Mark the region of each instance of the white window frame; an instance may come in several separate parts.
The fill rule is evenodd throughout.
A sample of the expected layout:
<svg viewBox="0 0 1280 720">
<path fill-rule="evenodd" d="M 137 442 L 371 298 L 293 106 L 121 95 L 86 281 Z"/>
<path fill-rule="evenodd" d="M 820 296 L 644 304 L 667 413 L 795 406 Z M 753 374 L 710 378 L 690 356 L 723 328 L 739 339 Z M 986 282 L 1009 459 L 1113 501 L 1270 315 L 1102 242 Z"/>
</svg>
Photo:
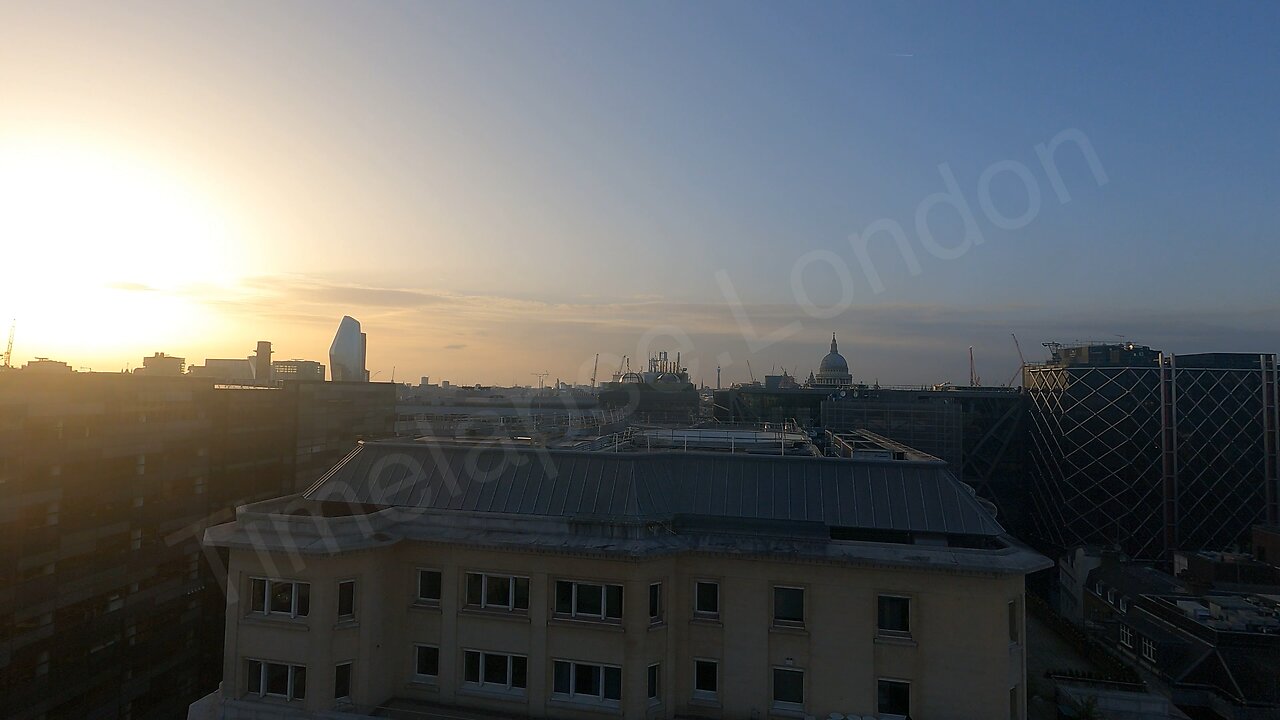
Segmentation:
<svg viewBox="0 0 1280 720">
<path fill-rule="evenodd" d="M 661 663 L 652 663 L 647 666 L 646 675 L 646 693 L 648 701 L 650 705 L 660 705 L 662 701 L 662 674 Z M 649 687 L 651 684 L 653 688 L 651 693 Z"/>
<path fill-rule="evenodd" d="M 1156 647 L 1154 641 L 1149 638 L 1144 636 L 1142 639 L 1142 654 L 1143 658 L 1152 663 L 1156 663 Z"/>
<path fill-rule="evenodd" d="M 425 643 L 416 643 L 413 645 L 412 664 L 412 672 L 414 680 L 418 682 L 433 683 L 438 682 L 440 661 L 440 648 L 436 645 Z M 436 652 L 436 674 L 431 675 L 419 673 L 419 649 L 434 649 Z"/>
<path fill-rule="evenodd" d="M 554 583 L 553 606 L 553 613 L 558 617 L 620 623 L 624 617 L 625 607 L 625 594 L 623 585 L 616 583 L 607 583 L 595 581 L 558 579 Z M 600 591 L 600 610 L 599 614 L 580 611 L 578 607 L 580 586 L 599 587 Z M 559 609 L 559 586 L 561 582 L 571 585 L 570 611 L 566 613 Z M 617 616 L 609 615 L 608 602 L 608 594 L 611 587 L 617 588 L 619 596 L 620 605 Z"/>
<path fill-rule="evenodd" d="M 444 585 L 443 580 L 444 574 L 442 570 L 436 568 L 426 567 L 415 568 L 414 578 L 415 584 L 414 592 L 415 602 L 421 604 L 439 605 L 442 600 Z M 436 573 L 440 580 L 440 597 L 432 598 L 426 598 L 421 595 L 422 581 L 422 573 Z"/>
<path fill-rule="evenodd" d="M 719 659 L 700 657 L 695 657 L 693 660 L 693 676 L 692 680 L 693 696 L 694 700 L 714 701 L 718 701 L 720 684 Z M 697 685 L 698 681 L 698 667 L 699 663 L 711 663 L 715 669 L 716 677 L 716 691 L 710 691 L 699 689 Z"/>
<path fill-rule="evenodd" d="M 720 617 L 722 602 L 721 584 L 719 580 L 704 578 L 694 580 L 693 605 L 693 612 L 695 617 L 707 619 Z M 707 611 L 699 609 L 698 604 L 699 600 L 698 593 L 699 586 L 705 584 L 713 585 L 716 589 L 716 609 L 713 611 Z"/>
<path fill-rule="evenodd" d="M 914 625 L 915 602 L 913 596 L 888 592 L 879 592 L 877 596 L 876 608 L 877 622 L 877 634 L 882 637 L 901 638 L 911 638 Z M 880 614 L 879 607 L 881 598 L 901 599 L 907 601 L 907 630 L 902 630 L 889 629 L 880 627 Z"/>
<path fill-rule="evenodd" d="M 1132 630 L 1128 625 L 1121 623 L 1119 632 L 1121 645 L 1133 649 L 1133 635 Z"/>
<path fill-rule="evenodd" d="M 292 619 L 305 618 L 309 616 L 310 606 L 310 582 L 273 578 L 262 576 L 249 576 L 249 614 L 267 617 L 287 617 Z M 273 585 L 285 584 L 292 585 L 289 612 L 271 610 L 272 593 Z M 261 596 L 263 603 L 263 610 L 257 610 L 253 608 L 255 597 L 253 586 L 255 581 L 263 581 L 263 592 Z M 299 586 L 306 586 L 308 595 L 308 602 L 307 613 L 299 614 L 300 595 Z"/>
<path fill-rule="evenodd" d="M 503 652 L 487 651 L 474 648 L 463 648 L 462 687 L 471 690 L 492 693 L 515 694 L 524 695 L 527 691 L 529 669 L 528 657 L 524 655 Z M 502 656 L 506 658 L 506 683 L 502 684 L 485 681 L 487 659 L 489 655 Z M 475 653 L 479 655 L 479 681 L 475 682 L 466 680 L 466 653 Z M 514 677 L 514 658 L 523 658 L 525 662 L 525 687 L 519 687 L 512 684 Z"/>
<path fill-rule="evenodd" d="M 772 618 L 772 624 L 777 627 L 796 628 L 805 628 L 807 617 L 807 605 L 808 595 L 806 587 L 794 585 L 780 585 L 776 584 L 772 586 L 772 603 L 773 607 Z M 782 619 L 778 617 L 777 590 L 798 590 L 801 594 L 801 620 Z"/>
<path fill-rule="evenodd" d="M 336 610 L 338 621 L 354 620 L 358 611 L 358 600 L 357 595 L 358 589 L 358 585 L 355 578 L 348 578 L 337 581 L 336 585 L 337 589 L 336 600 Z M 346 614 L 341 613 L 341 588 L 345 583 L 350 583 L 352 587 L 351 613 Z"/>
<path fill-rule="evenodd" d="M 878 717 L 882 720 L 904 720 L 910 716 L 912 695 L 911 688 L 912 682 L 900 678 L 882 677 L 878 677 L 876 689 L 877 699 L 877 709 Z M 879 684 L 882 682 L 895 683 L 907 686 L 908 708 L 908 714 L 898 714 L 886 712 L 879 709 Z"/>
<path fill-rule="evenodd" d="M 335 664 L 335 683 L 334 690 L 335 694 L 334 701 L 337 703 L 350 704 L 352 696 L 351 692 L 355 681 L 354 670 L 354 661 L 339 662 Z M 343 666 L 347 666 L 351 669 L 348 672 L 348 694 L 341 696 L 337 696 L 337 670 Z"/>
<path fill-rule="evenodd" d="M 493 573 L 481 571 L 465 571 L 466 576 L 477 575 L 482 578 L 480 604 L 472 604 L 468 596 L 470 583 L 468 578 L 464 578 L 463 594 L 464 598 L 464 606 L 468 608 L 491 609 L 498 609 L 510 612 L 527 612 L 529 607 L 516 607 L 514 603 L 516 596 L 516 586 L 518 580 L 524 580 L 527 588 L 531 588 L 529 577 L 502 573 Z M 490 603 L 488 599 L 488 588 L 490 578 L 506 579 L 509 584 L 506 604 Z"/>
<path fill-rule="evenodd" d="M 773 666 L 770 673 L 771 707 L 775 709 L 787 711 L 803 711 L 805 702 L 805 672 L 802 668 L 787 666 Z M 799 674 L 801 682 L 801 698 L 799 702 L 785 701 L 777 699 L 776 676 L 777 672 L 790 672 Z"/>
<path fill-rule="evenodd" d="M 1127 613 L 1129 605 L 1128 601 L 1125 597 L 1121 597 L 1118 606 L 1121 613 Z"/>
<path fill-rule="evenodd" d="M 255 658 L 245 658 L 244 663 L 246 675 L 246 694 L 283 699 L 287 701 L 298 701 L 305 700 L 305 688 L 302 696 L 296 696 L 295 690 L 296 670 L 301 669 L 306 674 L 307 666 Z M 268 692 L 267 669 L 268 665 L 281 666 L 287 668 L 287 691 L 284 695 Z M 251 690 L 251 684 L 249 678 L 251 671 L 251 664 L 257 664 L 259 676 L 259 690 L 255 692 Z"/>
<path fill-rule="evenodd" d="M 665 616 L 665 611 L 663 593 L 663 581 L 649 583 L 649 589 L 647 598 L 649 606 L 649 621 L 651 625 L 661 624 L 664 620 Z M 654 614 L 654 605 L 657 604 L 656 614 Z"/>
<path fill-rule="evenodd" d="M 561 701 L 610 707 L 621 707 L 622 686 L 623 682 L 621 666 L 600 663 L 577 661 L 564 658 L 557 658 L 552 660 L 552 671 L 551 698 Z M 576 691 L 578 670 L 580 666 L 594 669 L 598 674 L 599 695 L 580 694 Z M 563 693 L 555 690 L 555 667 L 559 662 L 569 665 L 569 693 Z M 618 674 L 619 698 L 605 698 L 605 690 L 606 684 L 604 675 L 606 670 L 616 670 Z"/>
</svg>

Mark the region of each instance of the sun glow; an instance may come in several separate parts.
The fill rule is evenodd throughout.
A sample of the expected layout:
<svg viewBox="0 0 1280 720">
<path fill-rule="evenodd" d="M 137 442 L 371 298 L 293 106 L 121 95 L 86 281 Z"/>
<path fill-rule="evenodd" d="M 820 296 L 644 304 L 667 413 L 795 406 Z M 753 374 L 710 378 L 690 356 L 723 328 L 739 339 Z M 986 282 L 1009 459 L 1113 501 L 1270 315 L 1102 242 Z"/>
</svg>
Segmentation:
<svg viewBox="0 0 1280 720">
<path fill-rule="evenodd" d="M 5 325 L 11 315 L 18 318 L 27 347 L 86 358 L 103 357 L 138 345 L 161 348 L 197 336 L 207 313 L 192 293 L 197 287 L 230 283 L 238 276 L 232 263 L 241 256 L 238 237 L 217 207 L 181 178 L 135 158 L 83 145 L 0 141 L 0 312 Z"/>
</svg>

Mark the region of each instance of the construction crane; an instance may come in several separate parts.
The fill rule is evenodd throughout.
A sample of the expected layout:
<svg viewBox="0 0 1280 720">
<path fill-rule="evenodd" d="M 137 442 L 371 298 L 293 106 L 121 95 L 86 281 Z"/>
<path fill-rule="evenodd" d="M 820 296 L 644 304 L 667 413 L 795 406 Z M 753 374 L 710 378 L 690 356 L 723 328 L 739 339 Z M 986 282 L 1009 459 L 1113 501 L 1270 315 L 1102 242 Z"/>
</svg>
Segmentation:
<svg viewBox="0 0 1280 720">
<path fill-rule="evenodd" d="M 595 389 L 597 382 L 597 377 L 599 358 L 599 353 L 597 353 L 595 357 L 591 379 L 591 387 Z"/>
<path fill-rule="evenodd" d="M 750 379 L 753 384 L 755 383 L 754 375 L 748 358 L 746 362 L 748 368 L 749 374 Z"/>
<path fill-rule="evenodd" d="M 538 389 L 541 390 L 544 388 L 544 381 L 546 377 L 550 374 L 549 371 L 544 371 L 540 372 L 530 373 L 538 377 Z"/>
<path fill-rule="evenodd" d="M 1006 385 L 1007 387 L 1011 387 L 1014 381 L 1023 371 L 1026 365 L 1026 361 L 1015 333 L 1011 333 L 1020 361 L 1020 365 L 1014 375 Z"/>
<path fill-rule="evenodd" d="M 972 345 L 969 349 L 970 381 L 969 386 L 976 387 L 981 385 L 980 377 L 977 374 Z"/>
<path fill-rule="evenodd" d="M 11 321 L 11 326 L 9 331 L 7 344 L 5 352 L 3 356 L 3 362 L 0 367 L 10 368 L 16 327 L 16 318 Z"/>
</svg>

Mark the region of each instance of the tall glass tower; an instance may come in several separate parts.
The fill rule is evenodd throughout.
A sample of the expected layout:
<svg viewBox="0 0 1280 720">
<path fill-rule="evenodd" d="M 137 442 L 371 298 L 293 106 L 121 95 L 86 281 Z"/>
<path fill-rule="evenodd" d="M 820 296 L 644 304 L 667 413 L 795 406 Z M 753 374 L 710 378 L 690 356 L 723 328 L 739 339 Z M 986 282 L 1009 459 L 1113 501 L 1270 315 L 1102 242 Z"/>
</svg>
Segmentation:
<svg viewBox="0 0 1280 720">
<path fill-rule="evenodd" d="M 330 364 L 331 380 L 336 382 L 341 381 L 367 382 L 370 378 L 366 366 L 366 334 L 362 332 L 360 322 L 349 316 L 344 316 L 340 324 L 330 349 Z"/>
</svg>

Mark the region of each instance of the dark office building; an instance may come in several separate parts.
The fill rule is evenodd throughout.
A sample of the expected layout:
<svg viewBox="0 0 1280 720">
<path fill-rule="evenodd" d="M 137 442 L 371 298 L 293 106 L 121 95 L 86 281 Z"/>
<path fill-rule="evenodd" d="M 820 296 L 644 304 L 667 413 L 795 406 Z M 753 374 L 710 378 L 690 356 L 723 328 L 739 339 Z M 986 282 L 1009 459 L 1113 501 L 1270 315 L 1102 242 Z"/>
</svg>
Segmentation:
<svg viewBox="0 0 1280 720">
<path fill-rule="evenodd" d="M 225 600 L 216 570 L 226 566 L 202 554 L 198 541 L 206 525 L 225 521 L 239 504 L 287 494 L 317 478 L 300 475 L 300 467 L 334 463 L 349 452 L 358 436 L 388 435 L 394 419 L 394 387 L 363 384 L 366 397 L 356 398 L 340 384 L 318 383 L 323 389 L 216 388 L 210 379 L 94 373 L 35 373 L 23 370 L 0 373 L 0 718 L 104 718 L 165 719 L 185 717 L 187 705 L 216 686 L 220 675 Z M 375 422 L 373 405 L 383 401 L 381 423 Z"/>
<path fill-rule="evenodd" d="M 1026 514 L 1026 484 L 1023 470 L 1025 427 L 1025 401 L 1017 388 L 940 386 L 936 388 L 894 388 L 858 386 L 843 389 L 817 388 L 771 389 L 760 386 L 745 386 L 715 392 L 715 417 L 722 422 L 773 422 L 794 421 L 805 427 L 841 431 L 865 429 L 945 460 L 956 475 L 998 506 L 1003 521 L 1016 532 L 1021 532 Z"/>
<path fill-rule="evenodd" d="M 1253 524 L 1277 521 L 1277 374 L 1274 354 L 1234 354 L 1166 355 L 1145 346 L 1108 344 L 1076 347 L 1051 346 L 1052 356 L 1048 363 L 1026 366 L 1023 382 L 1030 401 L 1030 462 L 1033 505 L 1038 535 L 1061 548 L 1085 543 L 1116 546 L 1135 559 L 1168 560 L 1175 550 L 1220 550 L 1244 540 Z"/>
</svg>

